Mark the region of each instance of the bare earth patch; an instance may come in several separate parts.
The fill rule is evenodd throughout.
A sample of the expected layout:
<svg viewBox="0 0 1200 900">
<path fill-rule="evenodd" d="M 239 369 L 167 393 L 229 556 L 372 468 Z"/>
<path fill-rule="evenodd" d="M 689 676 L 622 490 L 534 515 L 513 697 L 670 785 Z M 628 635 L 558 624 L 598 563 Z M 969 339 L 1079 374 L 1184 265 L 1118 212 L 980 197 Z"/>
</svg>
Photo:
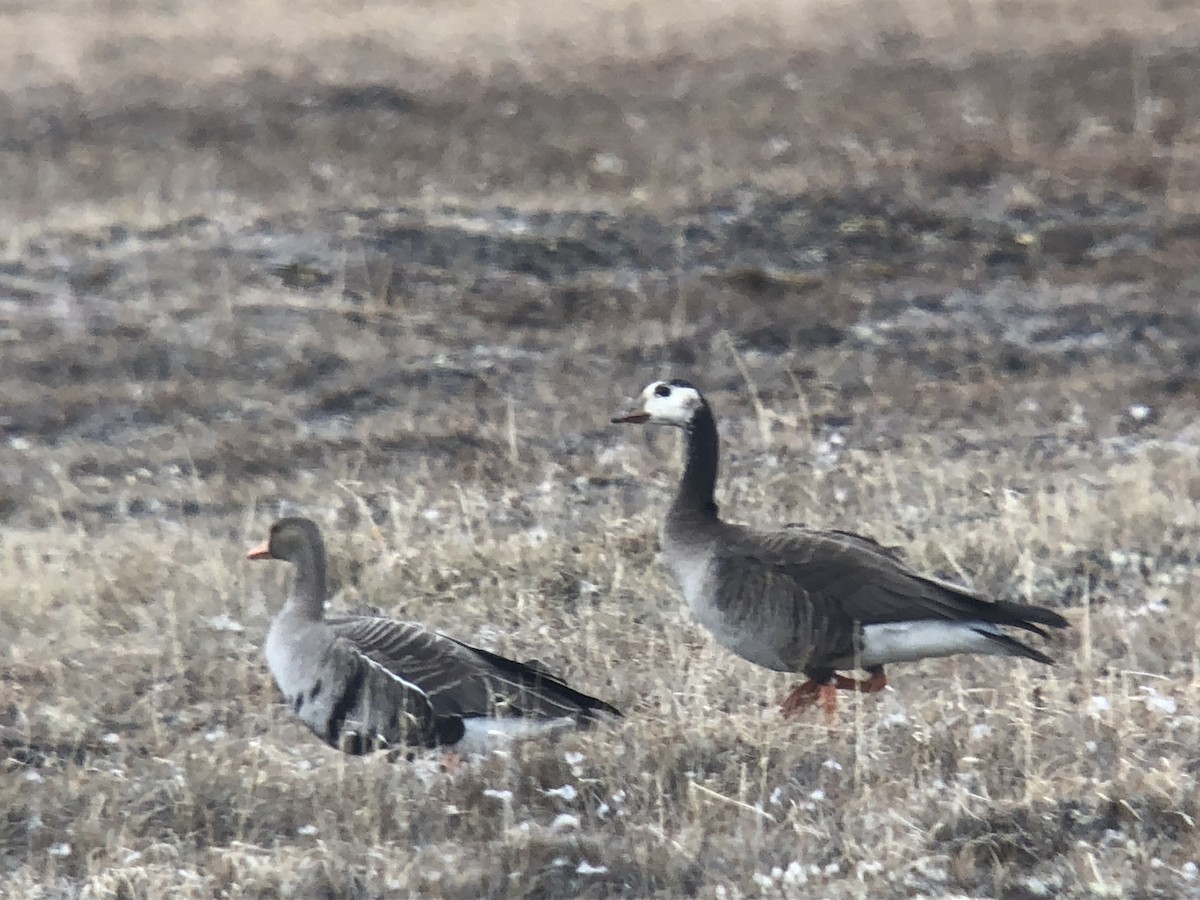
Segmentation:
<svg viewBox="0 0 1200 900">
<path fill-rule="evenodd" d="M 61 0 L 11 10 L 0 63 L 0 529 L 0 892 L 12 897 L 313 896 L 529 897 L 1186 896 L 1200 894 L 1198 632 L 1200 332 L 1200 16 L 1187 3 L 977 2 L 657 4 L 611 0 L 549 15 L 539 3 L 245 3 L 227 14 L 140 0 L 116 8 Z M 657 529 L 679 470 L 675 435 L 608 428 L 608 415 L 654 377 L 691 376 L 713 401 L 723 432 L 722 509 L 730 520 L 851 528 L 899 546 L 920 569 L 1064 612 L 1076 627 L 1049 648 L 1058 667 L 969 658 L 895 667 L 890 692 L 851 700 L 839 725 L 779 719 L 775 706 L 793 683 L 726 654 L 690 618 L 657 555 Z M 241 558 L 286 511 L 316 517 L 328 534 L 337 607 L 371 604 L 517 658 L 535 658 L 628 713 L 620 726 L 495 754 L 446 777 L 433 759 L 345 758 L 316 743 L 280 702 L 260 650 L 284 577 Z"/>
</svg>

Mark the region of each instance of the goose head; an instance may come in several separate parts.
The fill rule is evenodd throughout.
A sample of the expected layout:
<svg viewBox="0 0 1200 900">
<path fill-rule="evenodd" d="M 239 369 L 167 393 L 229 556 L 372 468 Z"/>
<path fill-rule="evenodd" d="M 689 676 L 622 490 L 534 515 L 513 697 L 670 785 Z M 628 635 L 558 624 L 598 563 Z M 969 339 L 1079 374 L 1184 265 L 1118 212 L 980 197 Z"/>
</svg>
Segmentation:
<svg viewBox="0 0 1200 900">
<path fill-rule="evenodd" d="M 272 559 L 295 562 L 304 557 L 310 557 L 315 555 L 314 551 L 324 546 L 318 526 L 312 520 L 302 517 L 289 517 L 278 520 L 271 526 L 268 539 L 254 548 L 247 554 L 247 558 L 255 560 Z"/>
<path fill-rule="evenodd" d="M 679 378 L 666 381 L 655 381 L 648 385 L 630 407 L 612 418 L 612 423 L 647 424 L 667 425 L 683 428 L 688 428 L 697 412 L 705 406 L 705 400 L 698 390 L 688 382 Z"/>
</svg>

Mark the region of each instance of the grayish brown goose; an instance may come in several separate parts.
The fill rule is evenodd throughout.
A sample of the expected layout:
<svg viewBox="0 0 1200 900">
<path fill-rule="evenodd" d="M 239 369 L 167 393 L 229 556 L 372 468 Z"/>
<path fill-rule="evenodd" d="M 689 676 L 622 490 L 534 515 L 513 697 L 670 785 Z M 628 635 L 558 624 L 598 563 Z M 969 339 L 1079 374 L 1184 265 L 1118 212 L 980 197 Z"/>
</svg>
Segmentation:
<svg viewBox="0 0 1200 900">
<path fill-rule="evenodd" d="M 756 530 L 720 520 L 714 497 L 719 458 L 719 436 L 712 410 L 700 392 L 685 380 L 655 381 L 645 388 L 632 409 L 613 418 L 614 423 L 660 424 L 684 429 L 687 463 L 662 531 L 662 550 L 697 621 L 709 629 L 721 644 L 747 660 L 776 671 L 803 673 L 809 679 L 795 688 L 780 706 L 786 716 L 819 700 L 832 713 L 838 689 L 872 693 L 886 687 L 885 664 L 966 653 L 1017 656 L 1052 665 L 1051 658 L 1000 630 L 1006 625 L 1047 637 L 1045 627 L 1062 628 L 1070 624 L 1058 613 L 1033 605 L 989 600 L 964 587 L 913 571 L 891 549 L 851 532 L 816 530 L 794 526 L 774 531 Z M 862 667 L 870 676 L 861 682 L 836 671 Z"/>
<path fill-rule="evenodd" d="M 466 644 L 417 625 L 371 615 L 325 618 L 327 557 L 319 527 L 307 518 L 291 517 L 274 522 L 267 541 L 247 554 L 250 559 L 280 559 L 294 564 L 295 572 L 286 602 L 271 624 L 265 647 L 268 665 L 285 699 L 297 717 L 331 746 L 356 754 L 397 745 L 435 746 L 454 745 L 467 750 L 482 750 L 496 737 L 531 736 L 621 715 L 615 707 L 573 689 L 538 665 L 524 664 Z"/>
</svg>

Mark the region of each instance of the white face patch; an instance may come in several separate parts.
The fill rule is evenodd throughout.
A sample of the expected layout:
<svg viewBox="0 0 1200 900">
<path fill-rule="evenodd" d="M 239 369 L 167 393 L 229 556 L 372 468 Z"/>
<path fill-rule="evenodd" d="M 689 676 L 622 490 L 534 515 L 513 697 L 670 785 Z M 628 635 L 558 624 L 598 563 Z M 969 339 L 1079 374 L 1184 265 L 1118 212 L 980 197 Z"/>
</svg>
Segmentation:
<svg viewBox="0 0 1200 900">
<path fill-rule="evenodd" d="M 647 386 L 641 394 L 642 408 L 650 416 L 649 423 L 685 427 L 691 419 L 694 412 L 703 402 L 700 393 L 692 387 L 674 385 L 661 381 L 656 381 Z"/>
</svg>

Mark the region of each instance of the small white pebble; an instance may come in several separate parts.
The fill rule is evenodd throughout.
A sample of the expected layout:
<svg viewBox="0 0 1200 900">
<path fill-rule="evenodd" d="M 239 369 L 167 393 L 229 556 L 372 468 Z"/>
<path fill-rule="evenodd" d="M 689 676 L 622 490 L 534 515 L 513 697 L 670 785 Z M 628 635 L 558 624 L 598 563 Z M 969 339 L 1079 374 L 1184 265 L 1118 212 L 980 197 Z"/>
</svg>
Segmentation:
<svg viewBox="0 0 1200 900">
<path fill-rule="evenodd" d="M 1178 708 L 1175 700 L 1160 694 L 1152 688 L 1143 688 L 1147 695 L 1144 701 L 1147 708 L 1153 711 L 1168 715 L 1174 715 Z"/>
<path fill-rule="evenodd" d="M 769 875 L 759 872 L 753 874 L 752 879 L 759 888 L 764 891 L 770 891 L 773 887 L 773 882 Z"/>
<path fill-rule="evenodd" d="M 558 797 L 568 802 L 575 800 L 577 796 L 577 792 L 574 786 L 568 784 L 558 788 L 546 790 L 544 793 L 548 796 Z"/>
<path fill-rule="evenodd" d="M 979 741 L 991 735 L 993 730 L 989 725 L 982 723 L 972 726 L 969 733 L 971 741 Z"/>
<path fill-rule="evenodd" d="M 311 824 L 307 824 L 298 828 L 296 833 L 302 836 L 311 836 L 318 833 L 318 828 Z"/>
<path fill-rule="evenodd" d="M 841 873 L 840 872 L 840 865 L 836 861 L 825 866 L 824 873 L 827 877 Z"/>
<path fill-rule="evenodd" d="M 1145 421 L 1152 413 L 1152 407 L 1140 403 L 1129 406 L 1128 412 L 1131 418 L 1138 422 Z"/>
<path fill-rule="evenodd" d="M 843 767 L 841 763 L 834 759 L 830 758 L 825 761 L 822 765 L 824 768 L 839 772 L 843 770 Z"/>
<path fill-rule="evenodd" d="M 46 854 L 57 857 L 65 857 L 71 854 L 72 848 L 70 844 L 65 842 L 63 843 L 55 844 L 47 849 Z"/>
<path fill-rule="evenodd" d="M 44 781 L 44 777 L 36 770 L 30 769 L 25 772 L 22 777 L 26 781 L 34 783 L 41 783 Z"/>
<path fill-rule="evenodd" d="M 574 751 L 566 751 L 564 754 L 564 761 L 570 766 L 576 766 L 582 763 L 586 759 L 585 754 Z"/>
<path fill-rule="evenodd" d="M 816 802 L 820 802 L 826 799 L 826 795 L 823 790 L 817 789 L 812 792 L 809 796 L 812 801 Z"/>
<path fill-rule="evenodd" d="M 773 789 L 768 802 L 773 805 L 780 805 L 782 800 L 783 792 L 783 787 L 778 786 Z"/>
<path fill-rule="evenodd" d="M 1200 867 L 1198 867 L 1196 862 L 1190 861 L 1183 864 L 1181 868 L 1181 873 L 1184 878 L 1189 881 L 1196 880 L 1200 873 Z"/>
<path fill-rule="evenodd" d="M 775 881 L 782 879 L 784 872 L 782 868 L 778 866 L 776 866 L 771 869 L 770 875 L 772 880 Z"/>
<path fill-rule="evenodd" d="M 860 861 L 856 866 L 856 873 L 859 880 L 864 880 L 868 877 L 874 876 L 880 874 L 884 869 L 883 863 L 876 861 Z"/>
<path fill-rule="evenodd" d="M 599 818 L 605 818 L 611 810 L 611 808 L 606 802 L 601 802 L 596 809 L 596 813 Z"/>
<path fill-rule="evenodd" d="M 774 135 L 763 145 L 764 155 L 769 159 L 774 159 L 786 152 L 792 146 L 790 141 L 780 135 Z"/>
<path fill-rule="evenodd" d="M 245 626 L 228 615 L 224 613 L 208 618 L 208 624 L 211 629 L 222 632 L 240 633 L 245 630 Z"/>
<path fill-rule="evenodd" d="M 608 873 L 608 867 L 601 865 L 593 865 L 585 860 L 579 862 L 576 871 L 577 874 L 586 875 L 596 875 Z"/>
<path fill-rule="evenodd" d="M 589 164 L 591 171 L 596 174 L 623 175 L 626 170 L 626 162 L 619 156 L 610 152 L 599 152 L 594 154 Z"/>
<path fill-rule="evenodd" d="M 1099 716 L 1111 710 L 1111 704 L 1107 697 L 1100 695 L 1096 695 L 1091 697 L 1088 703 L 1088 711 L 1091 716 Z"/>
<path fill-rule="evenodd" d="M 578 817 L 564 813 L 555 817 L 549 827 L 550 833 L 558 833 L 570 830 L 576 830 L 580 828 L 580 821 Z"/>
<path fill-rule="evenodd" d="M 1050 896 L 1051 890 L 1049 886 L 1042 880 L 1033 876 L 1027 876 L 1020 881 L 1027 891 L 1034 896 L 1041 897 Z"/>
<path fill-rule="evenodd" d="M 784 883 L 790 886 L 799 886 L 807 883 L 808 879 L 808 874 L 805 866 L 798 861 L 793 860 L 787 867 L 783 874 L 783 879 Z"/>
<path fill-rule="evenodd" d="M 109 745 L 114 745 L 120 743 L 120 736 L 113 732 L 108 732 L 101 738 L 102 742 Z"/>
<path fill-rule="evenodd" d="M 499 800 L 504 803 L 511 802 L 513 795 L 511 791 L 507 790 L 500 790 L 487 788 L 482 791 L 483 796 L 494 798 Z"/>
</svg>

